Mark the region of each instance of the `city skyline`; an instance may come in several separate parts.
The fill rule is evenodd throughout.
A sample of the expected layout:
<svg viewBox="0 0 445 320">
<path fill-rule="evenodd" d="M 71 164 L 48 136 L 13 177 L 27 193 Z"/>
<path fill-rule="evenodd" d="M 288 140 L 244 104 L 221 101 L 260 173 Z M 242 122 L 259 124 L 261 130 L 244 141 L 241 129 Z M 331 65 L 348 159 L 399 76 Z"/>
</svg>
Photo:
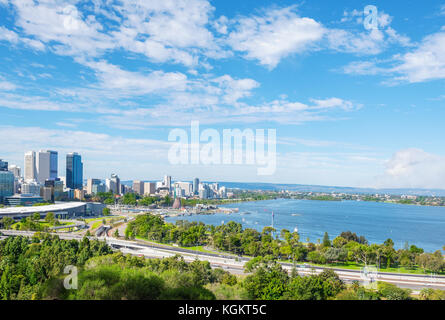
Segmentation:
<svg viewBox="0 0 445 320">
<path fill-rule="evenodd" d="M 110 7 L 99 1 L 94 4 L 5 0 L 0 2 L 1 31 L 0 40 L 0 94 L 0 134 L 9 138 L 2 144 L 1 157 L 25 170 L 22 153 L 26 150 L 57 150 L 62 158 L 74 150 L 81 154 L 85 163 L 84 177 L 104 178 L 117 171 L 122 180 L 160 179 L 166 173 L 188 182 L 198 175 L 202 180 L 307 184 L 316 185 L 388 188 L 445 188 L 445 153 L 442 140 L 443 135 L 445 60 L 444 5 L 439 4 L 373 2 L 378 11 L 375 29 L 367 29 L 364 8 L 370 3 L 353 1 L 297 3 L 291 1 L 240 3 L 235 7 L 223 1 L 192 0 L 185 5 L 164 1 L 120 3 Z M 258 176 L 254 165 L 169 165 L 167 157 L 169 132 L 175 128 L 188 128 L 194 120 L 200 121 L 202 127 L 221 131 L 226 128 L 277 129 L 277 171 L 271 176 Z M 62 161 L 59 165 L 59 173 L 66 170 Z"/>
</svg>

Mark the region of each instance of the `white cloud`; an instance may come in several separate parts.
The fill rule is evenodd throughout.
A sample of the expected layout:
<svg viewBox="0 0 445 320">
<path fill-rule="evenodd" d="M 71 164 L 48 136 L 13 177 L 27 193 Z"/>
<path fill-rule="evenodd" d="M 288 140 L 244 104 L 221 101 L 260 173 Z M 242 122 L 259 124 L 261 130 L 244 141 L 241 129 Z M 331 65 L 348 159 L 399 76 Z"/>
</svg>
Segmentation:
<svg viewBox="0 0 445 320">
<path fill-rule="evenodd" d="M 46 129 L 35 127 L 22 127 L 0 126 L 0 134 L 9 137 L 2 143 L 2 147 L 6 152 L 5 156 L 13 163 L 23 164 L 23 152 L 26 150 L 34 150 L 43 148 L 43 147 L 59 151 L 59 159 L 63 159 L 61 155 L 75 150 L 81 154 L 85 165 L 85 176 L 103 178 L 110 175 L 111 171 L 117 168 L 122 168 L 121 164 L 125 161 L 127 170 L 126 174 L 135 176 L 147 173 L 147 163 L 154 163 L 158 161 L 167 159 L 167 154 L 170 144 L 167 140 L 163 141 L 141 138 L 142 139 L 128 138 L 100 133 L 59 129 Z M 152 175 L 157 174 L 153 170 Z M 64 175 L 62 170 L 60 175 Z M 132 176 L 127 176 L 127 178 L 132 178 Z M 69 145 L 66 141 L 70 141 Z"/>
<path fill-rule="evenodd" d="M 445 157 L 425 152 L 424 150 L 412 148 L 401 150 L 395 153 L 390 160 L 387 161 L 385 175 L 378 178 L 378 187 L 405 188 L 432 188 L 445 189 Z"/>
<path fill-rule="evenodd" d="M 373 61 L 355 61 L 342 68 L 344 73 L 350 74 L 371 75 L 389 75 L 393 77 L 391 81 L 385 83 L 392 84 L 404 82 L 415 83 L 441 79 L 445 79 L 445 26 L 441 31 L 427 36 L 412 50 L 404 54 L 398 54 L 393 56 L 390 60 L 382 61 L 375 60 Z"/>
<path fill-rule="evenodd" d="M 131 95 L 142 95 L 156 92 L 164 90 L 185 90 L 187 83 L 187 76 L 178 72 L 170 72 L 156 71 L 146 74 L 135 72 L 126 71 L 115 65 L 110 64 L 103 60 L 98 62 L 85 62 L 84 64 L 90 67 L 94 70 L 102 88 L 115 92 L 120 92 Z"/>
<path fill-rule="evenodd" d="M 345 11 L 344 16 L 341 21 L 343 23 L 351 21 L 355 19 L 353 30 L 352 32 L 347 29 L 329 29 L 326 34 L 328 45 L 329 48 L 337 51 L 365 55 L 373 55 L 381 53 L 387 48 L 389 44 L 398 44 L 402 46 L 412 46 L 410 39 L 406 36 L 398 34 L 390 25 L 392 21 L 393 17 L 382 11 L 378 11 L 377 22 L 377 29 L 373 29 L 369 31 L 365 30 L 363 23 L 364 11 L 354 10 L 350 12 Z"/>
<path fill-rule="evenodd" d="M 100 32 L 103 27 L 91 16 L 84 20 L 83 16 L 73 4 L 68 4 L 62 1 L 44 1 L 36 2 L 32 0 L 11 0 L 15 7 L 17 12 L 17 19 L 16 24 L 28 35 L 34 36 L 39 40 L 52 47 L 56 53 L 65 55 L 82 56 L 97 56 L 105 50 L 114 47 L 112 39 L 105 34 Z"/>
<path fill-rule="evenodd" d="M 235 30 L 230 33 L 227 41 L 235 51 L 245 52 L 245 58 L 258 60 L 261 64 L 273 69 L 282 59 L 294 53 L 301 53 L 309 49 L 314 47 L 315 43 L 321 39 L 324 33 L 324 29 L 321 24 L 310 18 L 300 17 L 294 12 L 293 7 L 279 9 L 273 9 L 266 12 L 261 16 L 242 17 L 236 20 L 235 26 Z"/>
<path fill-rule="evenodd" d="M 403 55 L 396 56 L 395 59 L 400 64 L 393 68 L 392 71 L 401 75 L 396 80 L 414 83 L 437 79 L 445 79 L 445 30 L 425 37 L 416 49 Z"/>
<path fill-rule="evenodd" d="M 44 50 L 44 46 L 40 41 L 33 39 L 22 37 L 20 37 L 17 33 L 2 26 L 0 26 L 0 40 L 7 41 L 11 43 L 16 45 L 20 43 L 26 44 L 25 45 L 37 50 Z"/>
<path fill-rule="evenodd" d="M 354 61 L 349 64 L 343 67 L 342 70 L 345 74 L 371 75 L 383 74 L 392 72 L 389 69 L 381 67 L 378 66 L 378 61 Z"/>
<path fill-rule="evenodd" d="M 12 91 L 16 89 L 17 87 L 17 85 L 11 82 L 4 79 L 4 77 L 0 76 L 0 90 L 5 91 Z"/>
</svg>

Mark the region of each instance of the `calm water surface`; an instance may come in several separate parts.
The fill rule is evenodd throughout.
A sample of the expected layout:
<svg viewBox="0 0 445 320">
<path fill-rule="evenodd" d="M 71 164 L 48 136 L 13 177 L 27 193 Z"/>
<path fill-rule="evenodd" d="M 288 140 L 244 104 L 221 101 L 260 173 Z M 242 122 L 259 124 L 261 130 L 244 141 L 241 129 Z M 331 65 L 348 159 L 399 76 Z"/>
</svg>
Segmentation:
<svg viewBox="0 0 445 320">
<path fill-rule="evenodd" d="M 349 230 L 365 237 L 372 243 L 381 243 L 388 238 L 394 239 L 395 247 L 400 248 L 407 242 L 423 248 L 427 251 L 434 251 L 442 248 L 445 243 L 445 207 L 433 207 L 357 201 L 325 201 L 279 199 L 273 200 L 237 203 L 225 205 L 223 207 L 239 208 L 239 212 L 230 214 L 196 215 L 171 218 L 166 218 L 166 221 L 173 222 L 177 220 L 199 221 L 209 224 L 218 225 L 232 221 L 242 223 L 244 228 L 253 228 L 261 231 L 263 227 L 271 225 L 271 213 L 274 212 L 274 227 L 279 230 L 284 228 L 293 231 L 296 226 L 303 242 L 309 238 L 311 242 L 317 242 L 317 239 L 322 239 L 325 231 L 329 234 L 331 240 L 342 232 Z"/>
</svg>

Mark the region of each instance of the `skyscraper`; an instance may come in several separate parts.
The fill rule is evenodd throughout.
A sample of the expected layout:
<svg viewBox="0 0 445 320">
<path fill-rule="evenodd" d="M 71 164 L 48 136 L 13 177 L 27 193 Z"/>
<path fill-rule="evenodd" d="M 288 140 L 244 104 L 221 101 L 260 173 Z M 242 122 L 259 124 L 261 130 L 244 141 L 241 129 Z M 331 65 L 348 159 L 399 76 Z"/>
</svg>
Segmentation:
<svg viewBox="0 0 445 320">
<path fill-rule="evenodd" d="M 21 175 L 21 168 L 15 165 L 10 165 L 8 168 L 9 171 L 13 173 L 15 178 L 18 179 L 20 179 Z"/>
<path fill-rule="evenodd" d="M 194 194 L 197 195 L 199 194 L 199 179 L 197 178 L 194 179 L 193 190 Z"/>
<path fill-rule="evenodd" d="M 77 153 L 73 152 L 74 153 L 68 153 L 66 157 L 66 187 L 73 189 L 82 189 L 83 185 L 83 164 L 81 160 L 81 156 Z"/>
<path fill-rule="evenodd" d="M 0 171 L 8 171 L 8 162 L 4 161 L 1 158 L 0 160 Z"/>
<path fill-rule="evenodd" d="M 50 153 L 50 180 L 56 180 L 56 179 L 58 176 L 58 152 L 56 151 L 47 150 L 49 151 L 46 151 Z"/>
<path fill-rule="evenodd" d="M 44 184 L 46 180 L 49 180 L 50 174 L 50 155 L 47 151 L 40 150 L 40 151 L 36 153 L 36 163 L 37 175 L 37 179 L 39 183 Z"/>
<path fill-rule="evenodd" d="M 168 175 L 164 176 L 164 182 L 163 180 L 164 187 L 167 187 L 170 191 L 171 187 L 171 176 L 166 176 Z"/>
<path fill-rule="evenodd" d="M 36 161 L 37 175 L 38 181 L 42 184 L 44 184 L 46 180 L 53 180 L 53 181 L 57 178 L 58 170 L 58 154 L 56 151 L 46 150 L 40 150 L 36 155 Z"/>
<path fill-rule="evenodd" d="M 120 179 L 117 174 L 113 174 L 115 173 L 111 174 L 111 181 L 113 185 L 114 183 L 115 189 L 111 191 L 116 194 L 121 194 L 121 188 Z"/>
<path fill-rule="evenodd" d="M 36 180 L 37 178 L 36 160 L 36 156 L 34 151 L 30 151 L 25 153 L 24 160 L 24 179 L 27 180 Z"/>
<path fill-rule="evenodd" d="M 6 170 L 7 171 L 0 171 L 0 202 L 3 202 L 4 198 L 10 196 L 14 195 L 14 177 L 13 173 Z"/>
</svg>

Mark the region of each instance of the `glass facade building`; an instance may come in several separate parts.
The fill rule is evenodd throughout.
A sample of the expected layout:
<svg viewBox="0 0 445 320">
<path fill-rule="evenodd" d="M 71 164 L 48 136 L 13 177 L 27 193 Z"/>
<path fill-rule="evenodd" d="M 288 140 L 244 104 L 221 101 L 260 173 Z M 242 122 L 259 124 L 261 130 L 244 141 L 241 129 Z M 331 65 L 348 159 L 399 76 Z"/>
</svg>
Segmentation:
<svg viewBox="0 0 445 320">
<path fill-rule="evenodd" d="M 50 153 L 50 179 L 55 181 L 58 176 L 58 152 L 56 151 L 47 150 L 49 151 L 46 151 Z"/>
<path fill-rule="evenodd" d="M 83 164 L 81 160 L 81 156 L 76 153 L 69 153 L 66 157 L 66 187 L 73 189 L 82 189 L 83 185 Z"/>
<path fill-rule="evenodd" d="M 3 202 L 5 197 L 12 196 L 14 193 L 14 175 L 12 172 L 6 171 L 0 171 L 0 202 Z"/>
<path fill-rule="evenodd" d="M 0 171 L 8 171 L 8 162 L 4 161 L 1 158 L 0 160 Z"/>
</svg>

